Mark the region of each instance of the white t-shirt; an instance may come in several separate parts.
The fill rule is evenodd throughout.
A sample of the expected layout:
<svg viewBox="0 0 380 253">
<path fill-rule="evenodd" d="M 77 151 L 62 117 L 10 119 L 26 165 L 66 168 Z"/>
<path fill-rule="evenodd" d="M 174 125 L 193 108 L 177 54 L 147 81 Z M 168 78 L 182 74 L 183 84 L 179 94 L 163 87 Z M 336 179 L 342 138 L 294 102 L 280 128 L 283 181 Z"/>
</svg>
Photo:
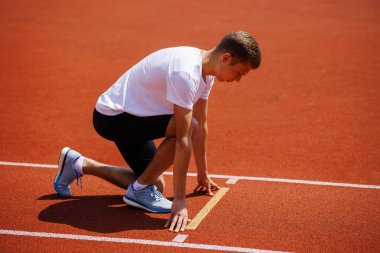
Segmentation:
<svg viewBox="0 0 380 253">
<path fill-rule="evenodd" d="M 112 116 L 125 112 L 138 116 L 153 116 L 158 115 L 173 114 L 173 104 L 191 110 L 199 98 L 208 99 L 214 80 L 214 76 L 206 76 L 205 81 L 202 75 L 202 66 L 201 49 L 190 47 L 175 47 L 160 50 L 151 54 L 138 63 L 121 76 L 108 90 L 99 97 L 96 106 L 97 111 L 103 114 Z"/>
</svg>

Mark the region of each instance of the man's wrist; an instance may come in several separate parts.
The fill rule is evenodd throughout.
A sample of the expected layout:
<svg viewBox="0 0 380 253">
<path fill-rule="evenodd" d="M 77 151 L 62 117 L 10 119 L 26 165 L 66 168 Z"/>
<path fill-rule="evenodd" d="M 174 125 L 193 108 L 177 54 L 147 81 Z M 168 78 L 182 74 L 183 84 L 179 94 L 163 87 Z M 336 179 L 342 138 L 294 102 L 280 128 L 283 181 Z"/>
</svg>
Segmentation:
<svg viewBox="0 0 380 253">
<path fill-rule="evenodd" d="M 208 174 L 208 170 L 206 169 L 198 169 L 197 171 L 199 176 L 207 176 Z"/>
<path fill-rule="evenodd" d="M 186 199 L 184 198 L 175 198 L 174 197 L 173 202 L 178 203 L 180 203 L 186 205 Z"/>
</svg>

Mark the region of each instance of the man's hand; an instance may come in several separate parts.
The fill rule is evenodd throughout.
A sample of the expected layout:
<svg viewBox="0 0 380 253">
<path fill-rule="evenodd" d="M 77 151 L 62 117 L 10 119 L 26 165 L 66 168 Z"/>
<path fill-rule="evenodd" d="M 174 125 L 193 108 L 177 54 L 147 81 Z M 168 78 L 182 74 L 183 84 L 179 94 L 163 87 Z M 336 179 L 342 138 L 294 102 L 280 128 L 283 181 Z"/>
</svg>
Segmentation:
<svg viewBox="0 0 380 253">
<path fill-rule="evenodd" d="M 203 191 L 205 188 L 206 192 L 206 195 L 210 196 L 214 196 L 214 193 L 211 191 L 219 190 L 220 188 L 216 183 L 211 180 L 207 174 L 202 174 L 198 173 L 197 177 L 198 183 L 197 187 L 193 190 L 196 191 Z"/>
<path fill-rule="evenodd" d="M 174 230 L 175 232 L 184 231 L 186 227 L 189 220 L 188 219 L 188 213 L 185 200 L 174 200 L 172 205 L 171 214 L 169 219 L 165 225 L 165 228 L 169 227 L 169 231 L 173 231 Z"/>
</svg>

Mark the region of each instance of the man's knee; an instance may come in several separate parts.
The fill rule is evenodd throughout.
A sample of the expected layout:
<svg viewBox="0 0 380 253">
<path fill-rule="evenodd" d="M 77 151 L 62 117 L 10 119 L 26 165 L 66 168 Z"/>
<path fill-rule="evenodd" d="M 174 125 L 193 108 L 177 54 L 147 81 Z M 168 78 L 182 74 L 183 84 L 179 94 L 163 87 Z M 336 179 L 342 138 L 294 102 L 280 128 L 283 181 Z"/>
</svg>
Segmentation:
<svg viewBox="0 0 380 253">
<path fill-rule="evenodd" d="M 193 117 L 192 120 L 191 124 L 192 132 L 195 133 L 199 130 L 199 123 L 197 119 Z"/>
<path fill-rule="evenodd" d="M 197 119 L 193 118 L 192 120 L 191 127 L 192 135 L 191 133 L 192 139 L 195 138 L 196 138 L 198 131 L 199 133 L 199 127 L 200 129 L 199 123 Z"/>
</svg>

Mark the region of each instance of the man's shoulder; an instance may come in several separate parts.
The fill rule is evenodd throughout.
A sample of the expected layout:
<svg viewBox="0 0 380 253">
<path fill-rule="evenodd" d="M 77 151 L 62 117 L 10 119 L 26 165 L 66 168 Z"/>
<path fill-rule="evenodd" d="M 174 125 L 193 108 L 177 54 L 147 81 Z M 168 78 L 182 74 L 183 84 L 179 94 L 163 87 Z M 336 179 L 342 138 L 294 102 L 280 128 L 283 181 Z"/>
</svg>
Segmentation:
<svg viewBox="0 0 380 253">
<path fill-rule="evenodd" d="M 183 46 L 185 47 L 178 47 L 171 49 L 173 50 L 173 54 L 170 60 L 170 72 L 174 73 L 175 72 L 187 73 L 190 76 L 194 77 L 198 77 L 200 74 L 202 61 L 200 55 L 200 49 L 192 47 L 187 47 Z"/>
<path fill-rule="evenodd" d="M 153 55 L 159 56 L 164 58 L 168 57 L 168 55 L 171 60 L 181 61 L 185 61 L 192 60 L 198 61 L 200 56 L 200 49 L 194 47 L 184 46 L 178 46 L 180 47 L 175 47 L 165 48 L 157 51 L 152 54 Z"/>
<path fill-rule="evenodd" d="M 151 63 L 169 64 L 175 67 L 187 67 L 193 65 L 197 65 L 201 64 L 200 49 L 194 47 L 184 46 L 178 47 L 173 47 L 161 49 L 152 53 L 148 56 L 142 61 L 143 63 L 147 60 Z"/>
<path fill-rule="evenodd" d="M 160 50 L 156 51 L 159 52 L 167 53 L 182 54 L 195 54 L 200 51 L 200 49 L 195 47 L 187 46 L 178 46 L 176 47 L 172 47 L 164 48 Z"/>
</svg>

